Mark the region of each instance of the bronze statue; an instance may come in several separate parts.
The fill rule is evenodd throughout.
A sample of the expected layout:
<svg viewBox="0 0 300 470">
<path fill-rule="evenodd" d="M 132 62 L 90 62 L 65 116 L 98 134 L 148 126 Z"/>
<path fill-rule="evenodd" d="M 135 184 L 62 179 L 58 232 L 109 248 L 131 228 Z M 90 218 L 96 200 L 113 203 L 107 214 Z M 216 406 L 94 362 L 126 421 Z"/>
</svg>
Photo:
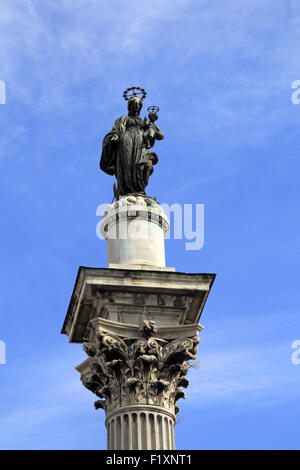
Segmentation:
<svg viewBox="0 0 300 470">
<path fill-rule="evenodd" d="M 142 106 L 142 101 L 146 95 L 145 90 L 138 87 L 132 87 L 124 92 L 124 97 L 128 102 L 128 115 L 122 116 L 116 120 L 112 129 L 103 139 L 102 152 L 100 163 L 100 168 L 106 173 L 110 175 L 115 175 L 117 180 L 117 189 L 115 193 L 116 198 L 123 195 L 140 193 L 145 194 L 145 190 L 150 176 L 153 172 L 153 166 L 159 161 L 156 152 L 149 151 L 154 145 L 156 140 L 160 140 L 164 138 L 164 134 L 154 122 L 158 117 L 156 113 L 157 107 L 149 107 L 149 120 L 140 118 L 140 113 Z M 129 97 L 129 92 L 133 93 Z"/>
</svg>

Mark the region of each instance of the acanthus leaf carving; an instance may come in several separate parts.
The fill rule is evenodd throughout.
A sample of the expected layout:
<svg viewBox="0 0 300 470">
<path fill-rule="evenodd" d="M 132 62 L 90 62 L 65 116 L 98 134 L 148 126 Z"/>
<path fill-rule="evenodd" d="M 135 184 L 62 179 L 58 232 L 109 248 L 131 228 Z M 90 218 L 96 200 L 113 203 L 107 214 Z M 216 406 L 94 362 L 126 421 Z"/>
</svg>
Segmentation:
<svg viewBox="0 0 300 470">
<path fill-rule="evenodd" d="M 195 359 L 199 341 L 198 337 L 179 339 L 167 342 L 152 335 L 157 334 L 157 328 L 154 322 L 145 321 L 144 326 L 140 331 L 143 336 L 136 338 L 128 338 L 105 332 L 103 329 L 97 328 L 96 335 L 89 335 L 94 339 L 84 343 L 83 347 L 91 360 L 88 372 L 83 373 L 81 378 L 83 385 L 94 393 L 101 399 L 95 402 L 95 409 L 103 408 L 107 413 L 121 406 L 132 404 L 151 404 L 161 406 L 174 413 L 179 410 L 175 403 L 178 399 L 186 397 L 181 387 L 187 388 L 189 382 L 186 377 L 189 367 L 187 360 Z"/>
</svg>

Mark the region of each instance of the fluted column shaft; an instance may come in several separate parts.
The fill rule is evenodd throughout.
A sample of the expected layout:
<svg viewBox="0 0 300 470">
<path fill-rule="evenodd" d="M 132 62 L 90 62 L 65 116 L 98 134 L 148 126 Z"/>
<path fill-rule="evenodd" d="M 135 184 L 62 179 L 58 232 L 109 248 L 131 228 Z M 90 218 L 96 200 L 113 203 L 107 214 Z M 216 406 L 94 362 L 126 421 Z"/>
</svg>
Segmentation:
<svg viewBox="0 0 300 470">
<path fill-rule="evenodd" d="M 143 405 L 137 406 L 133 405 L 122 408 L 112 413 L 106 418 L 107 436 L 107 444 L 109 450 L 171 450 L 175 449 L 175 441 L 174 426 L 176 421 L 174 415 L 159 407 Z"/>
</svg>

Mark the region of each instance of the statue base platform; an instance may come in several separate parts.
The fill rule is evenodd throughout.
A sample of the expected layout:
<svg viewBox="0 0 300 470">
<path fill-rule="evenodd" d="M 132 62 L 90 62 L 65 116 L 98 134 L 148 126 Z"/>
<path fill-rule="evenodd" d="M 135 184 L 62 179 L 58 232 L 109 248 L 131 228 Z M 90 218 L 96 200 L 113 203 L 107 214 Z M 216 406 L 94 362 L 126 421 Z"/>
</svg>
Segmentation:
<svg viewBox="0 0 300 470">
<path fill-rule="evenodd" d="M 102 235 L 107 241 L 108 265 L 142 265 L 155 266 L 161 268 L 165 268 L 165 252 L 164 239 L 169 230 L 169 221 L 160 205 L 153 199 L 147 196 L 137 195 L 129 195 L 127 196 L 121 196 L 119 200 L 109 205 L 104 215 L 100 225 Z"/>
</svg>

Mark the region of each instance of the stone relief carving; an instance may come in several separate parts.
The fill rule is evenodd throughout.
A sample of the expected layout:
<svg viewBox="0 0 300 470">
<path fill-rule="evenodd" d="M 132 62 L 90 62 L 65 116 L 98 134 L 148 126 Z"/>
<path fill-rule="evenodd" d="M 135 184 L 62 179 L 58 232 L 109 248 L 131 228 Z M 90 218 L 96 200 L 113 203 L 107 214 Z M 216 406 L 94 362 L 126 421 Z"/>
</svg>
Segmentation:
<svg viewBox="0 0 300 470">
<path fill-rule="evenodd" d="M 108 413 L 122 406 L 133 404 L 149 404 L 161 406 L 173 413 L 178 412 L 177 400 L 186 396 L 180 387 L 186 388 L 189 382 L 186 376 L 189 366 L 186 361 L 195 359 L 199 340 L 198 336 L 168 341 L 155 337 L 157 326 L 155 322 L 146 320 L 140 330 L 141 337 L 135 338 L 122 338 L 117 335 L 105 332 L 101 328 L 97 328 L 96 333 L 89 335 L 94 340 L 84 342 L 83 347 L 89 358 L 88 366 L 82 372 L 81 379 L 84 386 L 100 398 L 95 403 L 95 409 L 103 408 Z"/>
<path fill-rule="evenodd" d="M 163 209 L 156 200 L 144 195 L 131 195 L 129 196 L 122 196 L 116 201 L 108 205 L 101 221 L 101 232 L 104 238 L 107 238 L 108 231 L 110 226 L 115 224 L 123 219 L 125 220 L 136 219 L 144 219 L 156 224 L 163 228 L 165 235 L 169 232 L 169 221 Z"/>
</svg>

